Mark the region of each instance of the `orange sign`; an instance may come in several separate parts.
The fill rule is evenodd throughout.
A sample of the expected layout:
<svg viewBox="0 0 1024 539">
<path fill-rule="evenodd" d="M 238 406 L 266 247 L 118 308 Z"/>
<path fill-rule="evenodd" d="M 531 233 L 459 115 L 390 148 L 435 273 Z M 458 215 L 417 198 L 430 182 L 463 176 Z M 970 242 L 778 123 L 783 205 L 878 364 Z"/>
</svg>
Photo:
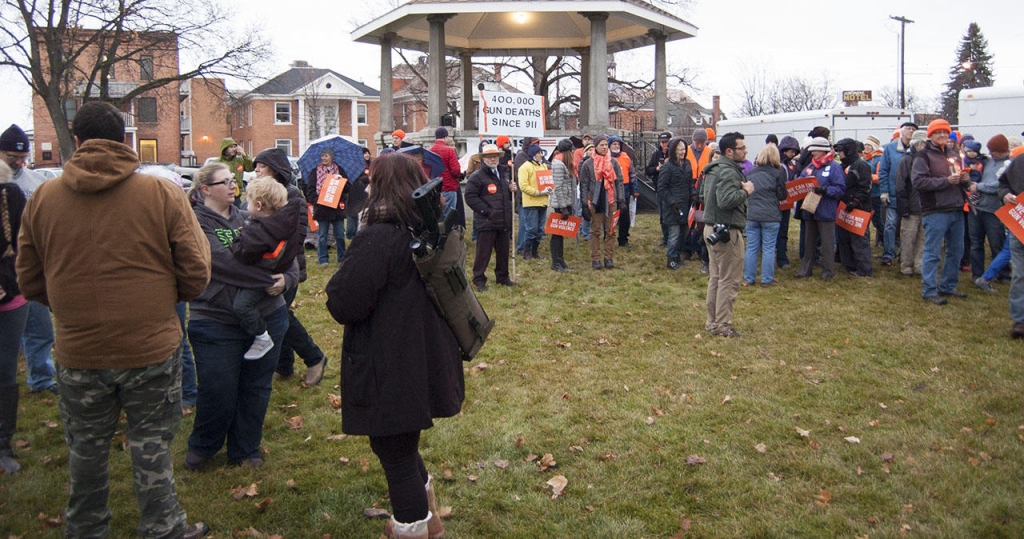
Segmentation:
<svg viewBox="0 0 1024 539">
<path fill-rule="evenodd" d="M 312 203 L 307 203 L 307 220 L 309 225 L 309 229 L 314 232 L 318 231 L 319 227 L 319 223 L 314 219 L 313 215 L 314 211 L 314 207 Z"/>
<path fill-rule="evenodd" d="M 793 208 L 796 202 L 801 200 L 819 184 L 815 177 L 803 177 L 792 180 L 786 183 L 787 194 L 787 198 L 779 203 L 781 210 L 788 210 Z"/>
<path fill-rule="evenodd" d="M 347 178 L 331 174 L 327 176 L 323 181 L 317 203 L 330 208 L 344 208 L 341 201 L 341 198 L 344 187 L 347 182 Z"/>
<path fill-rule="evenodd" d="M 864 236 L 868 228 L 873 212 L 868 212 L 857 209 L 847 212 L 845 202 L 839 201 L 836 223 L 839 227 L 859 236 Z"/>
<path fill-rule="evenodd" d="M 538 183 L 537 190 L 539 191 L 543 191 L 548 188 L 554 188 L 554 184 L 551 170 L 536 170 L 537 185 Z"/>
<path fill-rule="evenodd" d="M 1020 241 L 1024 244 L 1024 205 L 1020 204 L 1006 204 L 995 212 L 996 215 L 1012 234 Z"/>
<path fill-rule="evenodd" d="M 612 218 L 612 225 L 611 229 L 609 233 L 610 234 L 614 233 L 614 231 L 620 218 L 621 210 L 617 210 L 613 213 Z"/>
<path fill-rule="evenodd" d="M 572 216 L 565 220 L 561 219 L 561 214 L 552 212 L 550 215 L 545 226 L 545 233 L 572 238 L 576 237 L 582 220 L 580 217 Z"/>
</svg>

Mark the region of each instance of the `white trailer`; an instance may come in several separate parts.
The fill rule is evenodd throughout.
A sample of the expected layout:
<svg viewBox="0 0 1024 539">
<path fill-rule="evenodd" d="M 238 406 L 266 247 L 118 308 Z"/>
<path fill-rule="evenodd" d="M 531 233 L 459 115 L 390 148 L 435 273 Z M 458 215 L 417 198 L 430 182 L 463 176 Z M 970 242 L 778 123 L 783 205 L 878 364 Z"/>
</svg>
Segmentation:
<svg viewBox="0 0 1024 539">
<path fill-rule="evenodd" d="M 748 148 L 748 159 L 752 162 L 764 146 L 766 137 L 773 133 L 781 140 L 785 135 L 793 136 L 802 146 L 809 131 L 818 125 L 830 128 L 832 143 L 848 137 L 862 142 L 868 136 L 875 136 L 884 145 L 891 140 L 893 134 L 903 122 L 913 121 L 914 114 L 903 109 L 882 107 L 860 106 L 847 107 L 739 118 L 720 121 L 715 131 L 719 137 L 729 132 L 739 132 L 745 135 L 745 142 Z"/>
<path fill-rule="evenodd" d="M 988 87 L 961 90 L 959 94 L 959 121 L 958 130 L 963 134 L 970 134 L 983 145 L 993 136 L 1000 133 L 1006 136 L 1016 135 L 1020 136 L 1024 130 L 1024 86 L 1016 87 Z"/>
</svg>

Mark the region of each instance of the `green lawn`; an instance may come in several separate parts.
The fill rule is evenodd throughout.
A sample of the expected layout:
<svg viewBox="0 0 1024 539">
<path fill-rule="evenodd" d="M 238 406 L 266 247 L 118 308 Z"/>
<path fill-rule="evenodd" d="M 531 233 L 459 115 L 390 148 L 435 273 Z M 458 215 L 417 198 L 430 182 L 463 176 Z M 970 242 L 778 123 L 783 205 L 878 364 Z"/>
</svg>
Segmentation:
<svg viewBox="0 0 1024 539">
<path fill-rule="evenodd" d="M 467 395 L 461 416 L 439 422 L 423 435 L 422 454 L 437 482 L 438 502 L 452 511 L 446 522 L 449 537 L 1024 537 L 1024 381 L 1021 343 L 1010 341 L 1005 283 L 996 295 L 980 292 L 962 275 L 961 289 L 971 296 L 940 308 L 920 300 L 920 279 L 900 276 L 896 267 L 876 267 L 877 277 L 793 280 L 795 268 L 776 272 L 781 286 L 742 288 L 734 312 L 740 339 L 713 338 L 704 331 L 706 278 L 692 260 L 676 273 L 665 269 L 656 216 L 640 215 L 631 250 L 617 250 L 615 271 L 591 271 L 587 247 L 567 240 L 568 274 L 551 272 L 548 260 L 517 263 L 519 288 L 492 287 L 478 296 L 497 324 L 481 354 L 466 366 Z M 276 383 L 263 434 L 267 465 L 257 470 L 226 467 L 222 452 L 203 473 L 176 469 L 179 497 L 191 520 L 209 522 L 215 537 L 379 537 L 384 521 L 363 516 L 365 508 L 389 508 L 383 472 L 363 437 L 338 438 L 341 422 L 327 395 L 337 393 L 341 329 L 326 313 L 323 289 L 332 268 L 310 265 L 310 280 L 301 287 L 297 314 L 331 358 L 322 387 L 302 388 L 296 379 Z M 17 438 L 22 474 L 0 477 L 0 537 L 60 537 L 60 528 L 46 522 L 60 516 L 66 500 L 67 459 L 54 400 L 23 391 Z M 117 445 L 111 456 L 113 537 L 131 537 L 137 520 L 128 455 Z M 175 438 L 176 463 L 183 461 L 192 415 Z M 258 495 L 235 501 L 231 489 L 256 483 Z M 547 482 L 560 474 L 569 482 L 556 500 Z M 557 465 L 542 472 L 538 462 L 549 452 Z M 302 428 L 292 430 L 285 420 L 299 415 Z M 789 253 L 797 261 L 795 221 Z"/>
</svg>

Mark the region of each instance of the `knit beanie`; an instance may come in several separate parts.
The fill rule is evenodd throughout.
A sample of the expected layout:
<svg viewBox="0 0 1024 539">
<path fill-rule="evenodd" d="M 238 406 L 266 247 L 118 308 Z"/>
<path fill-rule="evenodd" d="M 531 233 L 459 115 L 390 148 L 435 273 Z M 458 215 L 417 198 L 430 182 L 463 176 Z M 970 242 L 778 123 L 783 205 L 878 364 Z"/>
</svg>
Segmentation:
<svg viewBox="0 0 1024 539">
<path fill-rule="evenodd" d="M 981 143 L 977 141 L 972 139 L 964 142 L 964 146 L 966 150 L 973 151 L 980 154 L 982 147 Z"/>
<path fill-rule="evenodd" d="M 527 155 L 532 161 L 538 152 L 542 153 L 543 151 L 541 147 L 537 144 L 531 144 L 528 149 Z"/>
<path fill-rule="evenodd" d="M 706 142 L 708 139 L 708 135 L 706 130 L 702 128 L 696 128 L 693 132 L 690 139 L 694 142 Z"/>
<path fill-rule="evenodd" d="M 878 138 L 873 136 L 869 136 L 864 139 L 864 144 L 866 145 L 871 144 L 876 150 L 881 148 L 881 144 Z"/>
<path fill-rule="evenodd" d="M 987 141 L 987 148 L 994 153 L 1009 153 L 1009 143 L 1007 138 L 1001 134 L 997 134 Z"/>
<path fill-rule="evenodd" d="M 0 150 L 4 151 L 29 152 L 29 140 L 26 134 L 19 126 L 13 124 L 0 135 Z"/>
<path fill-rule="evenodd" d="M 942 130 L 948 132 L 952 132 L 951 127 L 947 120 L 940 118 L 930 121 L 927 129 L 926 136 L 930 138 L 936 131 Z"/>
<path fill-rule="evenodd" d="M 715 130 L 709 127 L 705 129 L 706 134 L 709 140 L 715 140 L 716 138 L 716 134 Z"/>
<path fill-rule="evenodd" d="M 450 135 L 449 134 L 448 130 L 444 127 L 438 127 L 435 131 L 435 139 L 442 139 L 446 138 Z"/>
<path fill-rule="evenodd" d="M 822 151 L 827 152 L 831 150 L 832 146 L 826 138 L 822 137 L 813 137 L 810 142 L 806 147 L 806 150 L 810 152 L 813 151 Z"/>
<path fill-rule="evenodd" d="M 496 145 L 500 148 L 501 148 L 506 144 L 511 142 L 510 138 L 508 136 L 504 135 L 499 135 L 496 140 Z"/>
<path fill-rule="evenodd" d="M 912 134 L 910 144 L 913 145 L 919 142 L 926 142 L 928 138 L 926 132 L 923 130 L 917 130 Z"/>
<path fill-rule="evenodd" d="M 595 147 L 599 145 L 602 141 L 606 141 L 606 142 L 610 139 L 605 135 L 599 135 L 594 138 L 593 144 Z"/>
<path fill-rule="evenodd" d="M 1019 146 L 1015 148 L 1010 152 L 1010 158 L 1015 158 L 1023 154 L 1024 154 L 1024 146 Z"/>
<path fill-rule="evenodd" d="M 392 133 L 392 137 L 396 137 L 396 136 L 401 139 L 405 139 L 406 138 L 406 134 L 403 130 L 399 129 L 397 129 Z"/>
</svg>

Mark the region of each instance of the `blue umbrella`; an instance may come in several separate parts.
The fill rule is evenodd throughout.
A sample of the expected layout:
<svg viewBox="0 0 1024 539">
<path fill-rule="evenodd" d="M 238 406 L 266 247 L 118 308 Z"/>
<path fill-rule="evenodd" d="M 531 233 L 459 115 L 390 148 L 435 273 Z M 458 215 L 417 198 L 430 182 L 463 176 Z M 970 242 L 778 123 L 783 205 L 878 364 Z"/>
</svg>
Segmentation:
<svg viewBox="0 0 1024 539">
<path fill-rule="evenodd" d="M 445 170 L 445 166 L 440 156 L 433 152 L 418 145 L 415 145 L 399 149 L 397 153 L 410 154 L 422 152 L 425 164 L 430 167 L 430 178 L 435 178 L 441 175 Z"/>
<path fill-rule="evenodd" d="M 326 148 L 334 151 L 334 161 L 342 170 L 350 181 L 354 180 L 362 174 L 366 167 L 366 163 L 363 157 L 363 150 L 361 146 L 347 140 L 339 135 L 329 135 L 311 142 L 307 149 L 298 160 L 298 165 L 303 174 L 304 178 L 316 177 L 312 172 L 320 163 L 321 154 Z"/>
</svg>

